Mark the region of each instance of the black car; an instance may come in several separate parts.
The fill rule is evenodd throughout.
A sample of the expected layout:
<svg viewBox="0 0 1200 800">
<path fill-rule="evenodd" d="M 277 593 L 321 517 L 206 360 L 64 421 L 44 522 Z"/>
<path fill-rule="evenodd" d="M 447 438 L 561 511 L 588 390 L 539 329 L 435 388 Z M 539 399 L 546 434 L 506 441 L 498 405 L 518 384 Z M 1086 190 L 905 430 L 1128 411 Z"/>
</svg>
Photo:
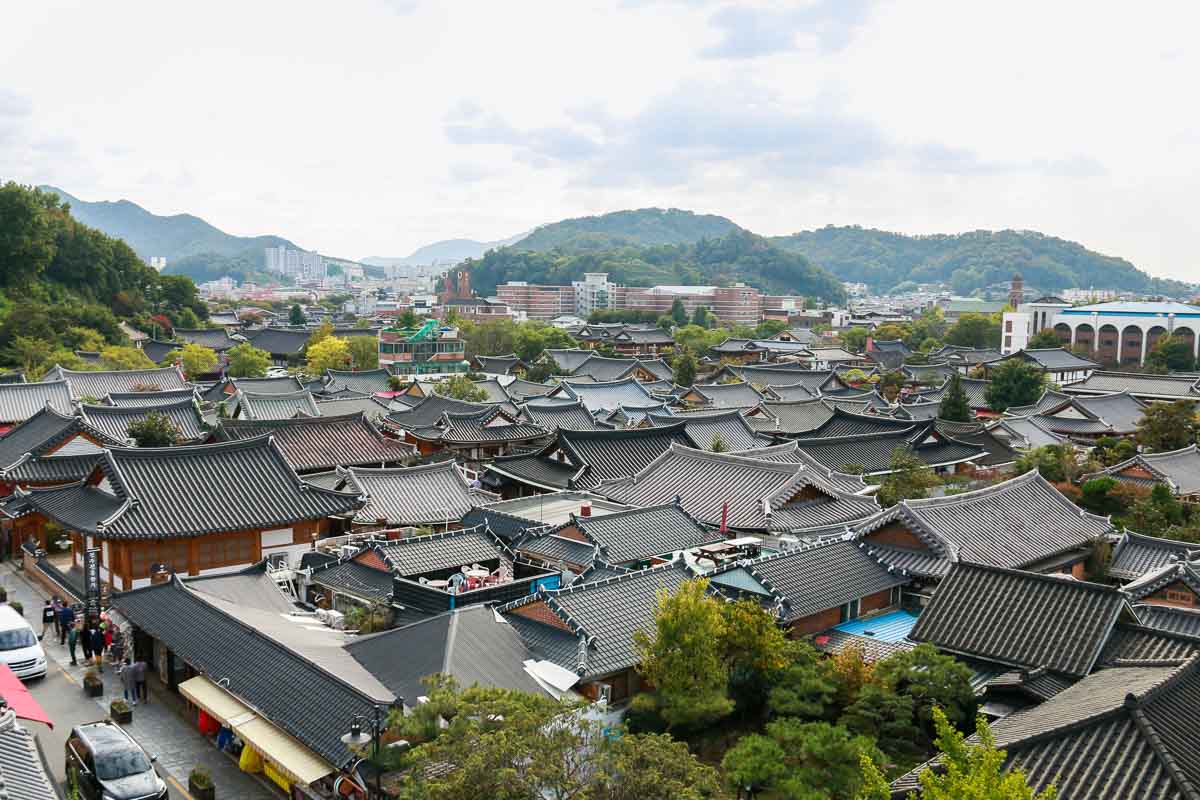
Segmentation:
<svg viewBox="0 0 1200 800">
<path fill-rule="evenodd" d="M 74 727 L 65 747 L 65 760 L 68 785 L 76 787 L 82 800 L 165 800 L 168 796 L 167 787 L 154 770 L 153 761 L 136 741 L 117 725 L 109 721 L 101 721 Z"/>
</svg>

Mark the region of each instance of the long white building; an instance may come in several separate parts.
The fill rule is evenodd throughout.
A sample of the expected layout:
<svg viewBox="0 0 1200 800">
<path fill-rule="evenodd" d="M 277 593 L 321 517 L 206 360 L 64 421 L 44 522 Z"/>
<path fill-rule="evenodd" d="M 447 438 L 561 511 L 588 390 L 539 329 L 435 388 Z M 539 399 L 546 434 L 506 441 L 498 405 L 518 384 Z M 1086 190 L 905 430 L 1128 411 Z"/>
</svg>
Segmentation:
<svg viewBox="0 0 1200 800">
<path fill-rule="evenodd" d="M 1194 356 L 1200 356 L 1200 307 L 1176 302 L 1115 301 L 1073 307 L 1061 298 L 1047 297 L 1028 303 L 1022 303 L 1016 312 L 1006 312 L 1003 316 L 1001 351 L 1006 354 L 1025 348 L 1030 338 L 1042 330 L 1053 329 L 1065 347 L 1085 349 L 1093 360 L 1109 364 L 1144 364 L 1147 354 L 1161 337 L 1172 335 L 1190 342 Z"/>
</svg>

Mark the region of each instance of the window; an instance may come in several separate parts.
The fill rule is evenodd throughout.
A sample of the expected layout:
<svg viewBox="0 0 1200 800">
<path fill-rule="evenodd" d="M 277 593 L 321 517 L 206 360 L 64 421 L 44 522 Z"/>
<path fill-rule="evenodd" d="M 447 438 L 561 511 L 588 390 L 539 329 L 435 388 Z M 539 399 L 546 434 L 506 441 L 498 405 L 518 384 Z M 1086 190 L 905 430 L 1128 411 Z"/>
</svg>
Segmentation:
<svg viewBox="0 0 1200 800">
<path fill-rule="evenodd" d="M 900 605 L 902 598 L 902 586 L 893 586 L 889 592 L 889 605 Z"/>
<path fill-rule="evenodd" d="M 1012 320 L 1005 320 L 1005 333 L 1011 333 L 1013 329 L 1013 325 Z"/>
<path fill-rule="evenodd" d="M 858 618 L 860 614 L 860 603 L 859 599 L 855 599 L 840 607 L 840 621 L 844 622 Z"/>
<path fill-rule="evenodd" d="M 227 534 L 197 542 L 197 565 L 200 570 L 210 569 L 233 565 L 251 563 L 255 558 L 255 534 Z"/>
</svg>

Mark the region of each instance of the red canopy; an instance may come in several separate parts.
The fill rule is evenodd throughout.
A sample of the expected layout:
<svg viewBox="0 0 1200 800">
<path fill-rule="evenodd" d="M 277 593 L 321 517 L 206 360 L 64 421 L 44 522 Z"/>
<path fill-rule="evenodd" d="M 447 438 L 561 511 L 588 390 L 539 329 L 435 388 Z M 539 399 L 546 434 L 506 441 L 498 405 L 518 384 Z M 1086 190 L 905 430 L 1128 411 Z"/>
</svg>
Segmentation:
<svg viewBox="0 0 1200 800">
<path fill-rule="evenodd" d="M 53 723 L 46 713 L 32 696 L 24 684 L 6 664 L 0 663 L 0 695 L 19 718 L 27 720 L 41 722 L 53 728 Z"/>
</svg>

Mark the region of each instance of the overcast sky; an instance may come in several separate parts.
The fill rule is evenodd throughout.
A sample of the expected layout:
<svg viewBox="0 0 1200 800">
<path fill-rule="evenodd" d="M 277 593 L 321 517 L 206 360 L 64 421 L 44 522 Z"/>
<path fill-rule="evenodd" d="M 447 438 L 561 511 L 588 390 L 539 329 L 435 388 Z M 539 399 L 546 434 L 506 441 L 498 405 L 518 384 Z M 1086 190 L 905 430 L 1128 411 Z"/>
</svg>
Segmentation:
<svg viewBox="0 0 1200 800">
<path fill-rule="evenodd" d="M 0 178 L 56 185 L 86 200 L 128 198 L 158 214 L 193 212 L 232 234 L 281 234 L 308 248 L 343 257 L 398 256 L 443 237 L 498 239 L 561 218 L 649 205 L 721 214 L 759 233 L 779 234 L 831 224 L 855 224 L 917 234 L 1022 227 L 1072 239 L 1161 275 L 1198 281 L 1195 209 L 1200 190 L 1200 107 L 1194 102 L 1200 55 L 1193 41 L 1199 11 L 1187 4 L 907 2 L 844 0 L 758 4 L 678 0 L 425 2 L 414 0 L 69 3 L 41 0 L 0 7 Z"/>
</svg>

